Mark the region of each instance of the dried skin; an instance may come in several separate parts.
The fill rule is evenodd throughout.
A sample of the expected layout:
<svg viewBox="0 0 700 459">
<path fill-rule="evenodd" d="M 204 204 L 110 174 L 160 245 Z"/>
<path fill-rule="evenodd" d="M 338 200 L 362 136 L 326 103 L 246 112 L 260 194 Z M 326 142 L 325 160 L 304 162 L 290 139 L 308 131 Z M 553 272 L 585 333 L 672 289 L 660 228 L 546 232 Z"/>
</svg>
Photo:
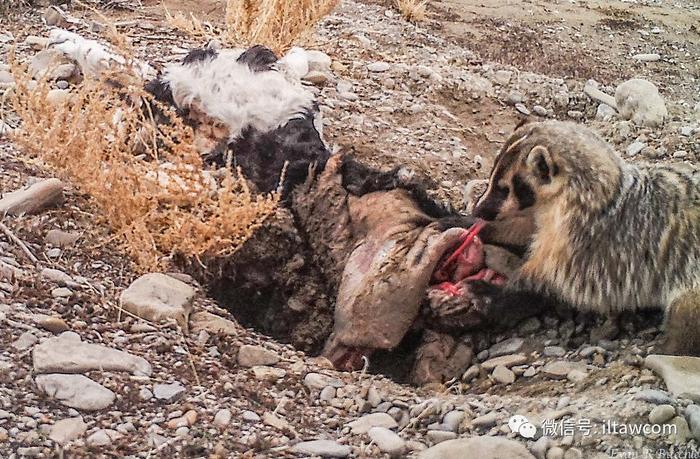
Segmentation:
<svg viewBox="0 0 700 459">
<path fill-rule="evenodd" d="M 431 220 L 418 209 L 403 189 L 394 191 L 371 193 L 360 198 L 350 198 L 350 213 L 354 234 L 366 232 L 347 260 L 337 298 L 333 341 L 349 347 L 391 349 L 399 343 L 417 317 L 421 302 L 437 264 L 446 250 L 457 243 L 464 230 L 457 227 L 441 233 L 436 222 L 425 224 Z"/>
<path fill-rule="evenodd" d="M 462 374 L 470 366 L 473 356 L 472 343 L 458 340 L 449 335 L 428 330 L 425 334 L 416 356 L 416 361 L 411 374 L 411 381 L 416 384 L 422 385 L 434 382 L 441 382 L 452 378 L 456 375 Z"/>
</svg>

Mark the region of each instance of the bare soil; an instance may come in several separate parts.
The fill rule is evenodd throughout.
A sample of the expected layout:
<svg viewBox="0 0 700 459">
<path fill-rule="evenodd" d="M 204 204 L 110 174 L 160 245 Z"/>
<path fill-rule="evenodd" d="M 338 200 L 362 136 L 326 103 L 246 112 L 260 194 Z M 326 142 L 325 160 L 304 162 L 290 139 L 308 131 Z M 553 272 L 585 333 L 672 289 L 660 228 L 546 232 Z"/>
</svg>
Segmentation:
<svg viewBox="0 0 700 459">
<path fill-rule="evenodd" d="M 691 81 L 700 77 L 700 64 L 697 58 L 700 52 L 700 5 L 692 0 L 684 0 L 674 3 L 649 1 L 632 2 L 619 0 L 588 0 L 579 2 L 531 0 L 523 1 L 501 0 L 482 0 L 478 2 L 459 0 L 441 0 L 435 4 L 436 16 L 445 34 L 471 49 L 475 49 L 486 60 L 514 66 L 520 69 L 562 78 L 595 79 L 602 83 L 609 84 L 635 76 L 646 78 L 659 82 L 663 89 L 684 97 L 692 97 L 698 86 Z M 655 63 L 638 63 L 629 58 L 637 53 L 659 53 L 663 58 Z"/>
</svg>

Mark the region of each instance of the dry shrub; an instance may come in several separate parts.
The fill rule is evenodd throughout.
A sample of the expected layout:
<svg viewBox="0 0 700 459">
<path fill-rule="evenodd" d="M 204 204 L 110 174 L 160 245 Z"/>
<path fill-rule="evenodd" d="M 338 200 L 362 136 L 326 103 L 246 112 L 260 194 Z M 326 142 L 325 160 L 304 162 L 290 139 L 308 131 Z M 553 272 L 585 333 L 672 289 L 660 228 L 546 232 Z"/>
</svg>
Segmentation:
<svg viewBox="0 0 700 459">
<path fill-rule="evenodd" d="M 31 0 L 0 0 L 0 13 L 5 14 L 17 9 L 26 7 L 33 3 Z M 3 23 L 3 19 L 7 18 L 0 18 L 0 23 Z"/>
<path fill-rule="evenodd" d="M 307 35 L 320 19 L 331 12 L 340 0 L 227 0 L 226 11 L 227 40 L 240 46 L 248 46 L 256 44 L 264 44 L 276 52 L 282 54 Z"/>
<path fill-rule="evenodd" d="M 213 33 L 211 26 L 202 22 L 193 13 L 189 13 L 189 17 L 180 11 L 175 12 L 175 14 L 171 14 L 169 10 L 165 7 L 165 18 L 167 23 L 173 28 L 193 37 L 200 38 L 209 36 L 214 34 Z"/>
<path fill-rule="evenodd" d="M 427 0 L 396 0 L 396 7 L 404 18 L 405 19 L 411 22 L 418 22 L 424 20 L 427 16 Z"/>
<path fill-rule="evenodd" d="M 93 198 L 108 223 L 118 236 L 123 236 L 126 247 L 140 270 L 155 270 L 164 267 L 168 256 L 176 254 L 197 258 L 224 255 L 237 249 L 276 208 L 277 196 L 252 194 L 239 174 L 233 174 L 229 168 L 216 174 L 205 170 L 199 153 L 193 146 L 193 131 L 178 120 L 170 108 L 161 107 L 171 116 L 172 124 L 155 126 L 151 112 L 133 106 L 151 97 L 143 90 L 143 81 L 123 71 L 109 75 L 110 81 L 119 81 L 118 85 L 108 83 L 106 77 L 100 80 L 85 79 L 77 87 L 69 101 L 51 106 L 46 101 L 50 85 L 41 81 L 34 89 L 25 70 L 13 61 L 13 71 L 17 84 L 14 96 L 14 109 L 23 122 L 15 137 L 19 143 Z M 138 145 L 145 153 L 141 158 L 134 156 L 134 148 Z"/>
</svg>

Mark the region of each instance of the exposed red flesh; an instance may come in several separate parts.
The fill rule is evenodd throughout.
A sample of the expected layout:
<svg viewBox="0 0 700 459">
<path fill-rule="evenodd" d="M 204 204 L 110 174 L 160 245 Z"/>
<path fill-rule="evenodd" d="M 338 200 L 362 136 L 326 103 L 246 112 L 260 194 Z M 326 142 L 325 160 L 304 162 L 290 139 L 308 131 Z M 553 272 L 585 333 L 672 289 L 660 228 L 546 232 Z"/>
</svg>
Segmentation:
<svg viewBox="0 0 700 459">
<path fill-rule="evenodd" d="M 448 266 L 456 260 L 472 242 L 474 237 L 481 231 L 486 224 L 486 222 L 482 220 L 478 220 L 476 223 L 471 226 L 464 237 L 464 241 L 452 255 L 448 259 L 444 265 Z"/>
<path fill-rule="evenodd" d="M 479 220 L 468 229 L 460 239 L 462 241 L 458 248 L 438 267 L 433 276 L 433 280 L 437 285 L 432 286 L 454 296 L 459 296 L 464 292 L 459 283 L 466 281 L 482 280 L 498 285 L 505 283 L 506 278 L 492 269 L 488 268 L 485 264 L 483 244 L 478 235 L 487 223 L 483 220 Z"/>
<path fill-rule="evenodd" d="M 446 281 L 439 284 L 434 287 L 442 290 L 454 296 L 458 296 L 462 293 L 460 288 L 455 284 L 451 282 Z"/>
</svg>

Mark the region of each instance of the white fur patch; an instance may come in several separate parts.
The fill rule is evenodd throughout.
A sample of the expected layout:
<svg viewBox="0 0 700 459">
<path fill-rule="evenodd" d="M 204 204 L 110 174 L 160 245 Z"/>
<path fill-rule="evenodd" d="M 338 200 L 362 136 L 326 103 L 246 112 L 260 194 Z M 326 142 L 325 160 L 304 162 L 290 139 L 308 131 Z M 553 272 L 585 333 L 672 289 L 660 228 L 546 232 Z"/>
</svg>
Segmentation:
<svg viewBox="0 0 700 459">
<path fill-rule="evenodd" d="M 62 29 L 52 29 L 49 34 L 49 45 L 61 52 L 69 58 L 75 61 L 85 76 L 90 78 L 99 77 L 101 73 L 111 68 L 123 66 L 127 64 L 126 59 L 122 56 L 108 50 L 106 46 L 94 40 L 87 39 L 75 33 Z M 136 71 L 143 79 L 150 79 L 155 77 L 156 73 L 154 69 L 145 63 L 137 61 L 133 63 Z"/>
<path fill-rule="evenodd" d="M 196 109 L 221 122 L 229 128 L 229 140 L 237 139 L 245 129 L 250 127 L 261 132 L 268 132 L 277 128 L 313 109 L 314 95 L 300 85 L 288 80 L 283 73 L 276 71 L 252 72 L 247 65 L 235 61 L 241 55 L 241 50 L 222 50 L 215 58 L 185 65 L 181 64 L 173 64 L 166 67 L 163 78 L 170 86 L 177 107 Z"/>
</svg>

